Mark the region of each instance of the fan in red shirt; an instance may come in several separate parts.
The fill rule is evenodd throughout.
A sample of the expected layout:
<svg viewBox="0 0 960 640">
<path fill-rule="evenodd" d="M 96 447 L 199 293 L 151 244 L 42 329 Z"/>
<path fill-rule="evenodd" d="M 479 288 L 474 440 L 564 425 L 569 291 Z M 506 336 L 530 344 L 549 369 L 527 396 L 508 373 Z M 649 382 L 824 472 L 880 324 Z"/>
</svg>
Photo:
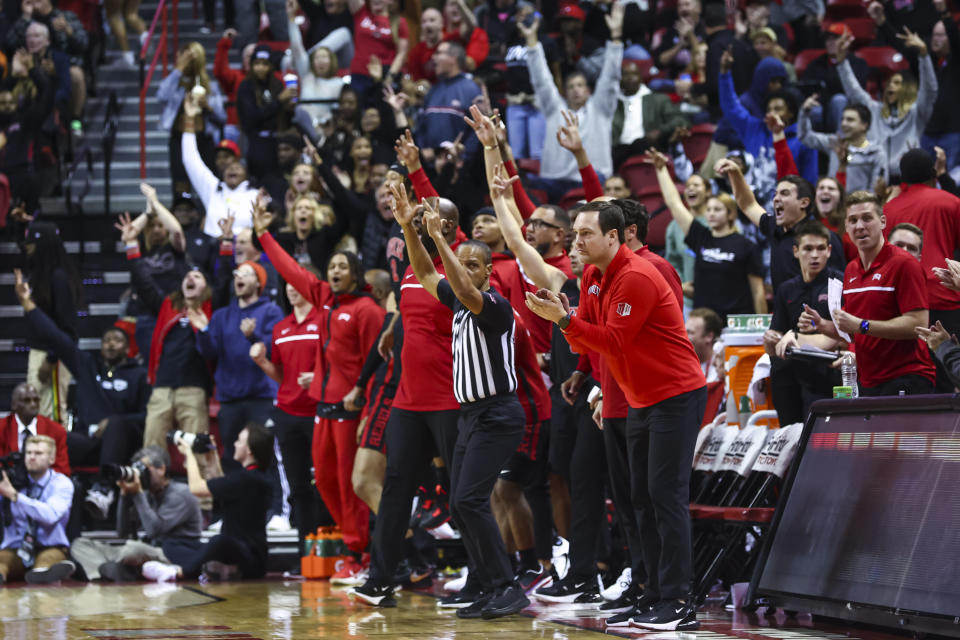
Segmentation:
<svg viewBox="0 0 960 640">
<path fill-rule="evenodd" d="M 942 287 L 932 268 L 945 267 L 947 258 L 953 258 L 956 250 L 960 248 L 960 198 L 936 188 L 936 173 L 934 160 L 927 152 L 920 149 L 912 149 L 903 155 L 900 162 L 901 178 L 904 184 L 900 195 L 886 203 L 883 208 L 889 230 L 904 222 L 914 224 L 923 231 L 923 243 L 921 259 L 929 306 L 929 324 L 935 324 L 938 320 L 950 334 L 960 334 L 960 293 Z M 942 366 L 937 366 L 937 392 L 949 393 L 953 391 L 953 385 Z"/>
<path fill-rule="evenodd" d="M 322 310 L 320 332 L 322 348 L 318 350 L 309 387 L 310 397 L 318 402 L 313 434 L 312 453 L 317 487 L 332 517 L 341 529 L 345 543 L 355 556 L 363 554 L 369 542 L 369 510 L 352 489 L 352 471 L 357 448 L 356 434 L 360 413 L 345 410 L 342 399 L 352 388 L 360 373 L 365 357 L 378 335 L 385 312 L 368 293 L 361 291 L 364 284 L 359 258 L 353 252 L 339 251 L 331 256 L 327 269 L 328 282 L 321 280 L 301 266 L 281 248 L 267 230 L 271 218 L 259 201 L 254 210 L 254 227 L 262 246 L 280 275 L 314 306 Z M 335 576 L 338 580 L 352 580 L 363 570 L 356 558 L 350 558 Z"/>
<path fill-rule="evenodd" d="M 645 565 L 650 568 L 643 595 L 630 617 L 634 625 L 663 630 L 685 630 L 698 628 L 694 603 L 686 600 L 692 586 L 693 575 L 689 513 L 689 471 L 706 400 L 705 379 L 687 334 L 676 296 L 656 269 L 624 245 L 624 216 L 618 205 L 597 202 L 581 209 L 574 226 L 576 234 L 575 248 L 587 266 L 582 277 L 580 306 L 575 314 L 566 309 L 564 300 L 547 289 L 526 296 L 529 307 L 540 316 L 558 324 L 576 352 L 598 351 L 630 404 L 626 426 L 629 465 L 634 482 L 632 500 L 637 511 Z"/>
<path fill-rule="evenodd" d="M 409 51 L 408 28 L 405 18 L 392 16 L 390 10 L 391 0 L 348 0 L 348 7 L 354 19 L 353 39 L 354 45 L 354 56 L 350 67 L 351 83 L 361 97 L 372 84 L 372 79 L 368 74 L 368 65 L 372 57 L 377 59 L 384 68 L 383 73 L 384 78 L 388 78 L 400 72 L 404 65 Z"/>
<path fill-rule="evenodd" d="M 856 352 L 861 396 L 876 396 L 933 393 L 935 370 L 927 346 L 916 335 L 915 329 L 929 327 L 928 301 L 923 269 L 914 257 L 884 240 L 883 232 L 886 222 L 877 196 L 873 192 L 857 191 L 848 196 L 845 227 L 858 249 L 858 258 L 847 265 L 844 276 L 843 308 L 833 313 L 834 322 L 824 321 L 814 309 L 806 307 L 798 322 L 800 332 L 818 332 L 836 340 L 841 341 L 837 328 L 852 336 Z"/>
<path fill-rule="evenodd" d="M 309 379 L 313 374 L 318 353 L 321 349 L 321 334 L 322 313 L 291 284 L 286 284 L 286 294 L 294 311 L 274 326 L 269 360 L 265 346 L 261 341 L 251 346 L 250 356 L 269 377 L 279 384 L 278 393 L 270 420 L 282 455 L 283 466 L 291 493 L 291 505 L 295 514 L 301 545 L 306 535 L 322 524 L 318 515 L 318 506 L 311 485 L 310 469 L 312 465 L 310 455 L 317 402 L 309 393 Z"/>
<path fill-rule="evenodd" d="M 420 22 L 420 40 L 412 49 L 409 56 L 407 68 L 413 80 L 421 80 L 425 79 L 432 83 L 436 81 L 436 73 L 432 58 L 437 48 L 443 39 L 443 17 L 439 10 L 432 8 L 423 9 Z"/>
</svg>

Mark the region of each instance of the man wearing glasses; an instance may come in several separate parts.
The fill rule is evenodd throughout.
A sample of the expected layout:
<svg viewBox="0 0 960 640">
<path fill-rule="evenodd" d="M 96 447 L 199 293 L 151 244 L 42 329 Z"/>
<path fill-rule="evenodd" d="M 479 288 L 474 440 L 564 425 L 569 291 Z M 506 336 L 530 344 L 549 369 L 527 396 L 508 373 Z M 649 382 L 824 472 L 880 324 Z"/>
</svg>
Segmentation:
<svg viewBox="0 0 960 640">
<path fill-rule="evenodd" d="M 537 207 L 525 224 L 525 235 L 527 243 L 534 247 L 546 263 L 560 270 L 569 278 L 574 278 L 569 257 L 566 251 L 567 239 L 571 224 L 570 218 L 566 210 L 558 206 L 549 204 Z M 518 310 L 533 339 L 535 349 L 538 354 L 549 353 L 552 330 L 550 323 L 542 319 L 524 306 Z M 535 292 L 538 288 L 523 271 L 521 266 L 521 273 L 524 277 L 524 281 L 530 291 Z"/>
</svg>

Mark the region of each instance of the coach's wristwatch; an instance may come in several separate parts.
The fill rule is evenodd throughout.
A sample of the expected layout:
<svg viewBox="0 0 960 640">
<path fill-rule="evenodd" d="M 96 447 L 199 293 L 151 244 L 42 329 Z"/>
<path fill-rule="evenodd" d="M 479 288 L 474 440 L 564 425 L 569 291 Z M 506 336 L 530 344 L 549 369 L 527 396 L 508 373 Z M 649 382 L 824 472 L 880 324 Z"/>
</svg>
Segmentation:
<svg viewBox="0 0 960 640">
<path fill-rule="evenodd" d="M 566 329 L 569 325 L 571 320 L 571 315 L 572 315 L 569 311 L 565 316 L 558 321 L 557 324 L 562 331 Z"/>
<path fill-rule="evenodd" d="M 860 326 L 860 333 L 865 335 L 868 333 L 870 325 L 869 320 L 865 319 L 861 321 Z"/>
</svg>

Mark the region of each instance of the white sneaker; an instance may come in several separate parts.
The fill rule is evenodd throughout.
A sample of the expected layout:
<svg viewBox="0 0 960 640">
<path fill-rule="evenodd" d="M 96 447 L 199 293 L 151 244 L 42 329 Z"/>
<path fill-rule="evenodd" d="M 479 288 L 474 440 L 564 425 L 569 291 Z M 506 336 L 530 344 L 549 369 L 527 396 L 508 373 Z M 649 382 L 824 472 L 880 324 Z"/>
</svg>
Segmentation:
<svg viewBox="0 0 960 640">
<path fill-rule="evenodd" d="M 570 565 L 569 556 L 569 542 L 562 537 L 558 537 L 558 542 L 553 545 L 553 552 L 552 563 L 558 577 L 561 579 L 565 577 Z"/>
<path fill-rule="evenodd" d="M 146 579 L 158 582 L 172 582 L 176 581 L 178 572 L 176 566 L 157 561 L 147 561 L 142 565 L 141 572 Z"/>
<path fill-rule="evenodd" d="M 601 596 L 607 601 L 613 601 L 619 599 L 630 586 L 632 582 L 632 569 L 629 567 L 625 567 L 615 582 L 605 589 L 601 589 Z"/>
<path fill-rule="evenodd" d="M 210 533 L 220 533 L 222 526 L 222 520 L 218 520 L 207 527 L 206 531 Z"/>
<path fill-rule="evenodd" d="M 272 531 L 287 531 L 292 529 L 289 519 L 279 514 L 271 517 L 266 526 L 266 529 Z"/>
<path fill-rule="evenodd" d="M 466 583 L 468 575 L 468 571 L 467 567 L 463 567 L 460 577 L 447 581 L 443 586 L 443 590 L 451 592 L 458 592 L 463 589 Z"/>
<path fill-rule="evenodd" d="M 454 529 L 448 522 L 446 522 L 439 526 L 431 529 L 427 529 L 427 532 L 433 536 L 436 540 L 443 540 L 458 539 L 461 537 L 459 532 Z"/>
</svg>

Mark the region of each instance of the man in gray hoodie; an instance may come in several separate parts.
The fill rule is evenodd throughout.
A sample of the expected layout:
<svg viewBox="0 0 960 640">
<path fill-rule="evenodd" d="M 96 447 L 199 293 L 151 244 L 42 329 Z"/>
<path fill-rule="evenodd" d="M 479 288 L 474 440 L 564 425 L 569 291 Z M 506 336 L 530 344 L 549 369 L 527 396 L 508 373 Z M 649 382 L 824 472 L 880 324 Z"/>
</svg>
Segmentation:
<svg viewBox="0 0 960 640">
<path fill-rule="evenodd" d="M 830 154 L 828 175 L 835 176 L 841 164 L 846 170 L 846 192 L 850 193 L 860 190 L 872 191 L 878 178 L 888 179 L 888 161 L 885 148 L 867 138 L 867 133 L 873 121 L 869 108 L 861 104 L 850 104 L 844 109 L 839 131 L 836 135 L 813 132 L 809 114 L 818 103 L 816 93 L 804 102 L 798 122 L 798 137 L 803 145 Z M 844 154 L 844 158 L 838 157 L 838 149 Z"/>
<path fill-rule="evenodd" d="M 562 98 L 547 64 L 543 48 L 538 41 L 537 31 L 539 20 L 534 21 L 529 27 L 521 23 L 517 25 L 526 39 L 529 72 L 537 103 L 546 118 L 546 133 L 539 178 L 530 181 L 531 186 L 545 190 L 552 201 L 556 201 L 567 191 L 582 185 L 576 160 L 560 146 L 554 134 L 563 124 L 561 110 L 569 109 L 578 115 L 584 146 L 598 174 L 605 178 L 612 174 L 612 120 L 617 106 L 623 51 L 622 33 L 624 8 L 619 1 L 605 19 L 611 35 L 606 45 L 602 69 L 593 94 L 588 86 L 586 78 L 581 72 L 572 72 L 564 80 L 566 99 Z"/>
</svg>

